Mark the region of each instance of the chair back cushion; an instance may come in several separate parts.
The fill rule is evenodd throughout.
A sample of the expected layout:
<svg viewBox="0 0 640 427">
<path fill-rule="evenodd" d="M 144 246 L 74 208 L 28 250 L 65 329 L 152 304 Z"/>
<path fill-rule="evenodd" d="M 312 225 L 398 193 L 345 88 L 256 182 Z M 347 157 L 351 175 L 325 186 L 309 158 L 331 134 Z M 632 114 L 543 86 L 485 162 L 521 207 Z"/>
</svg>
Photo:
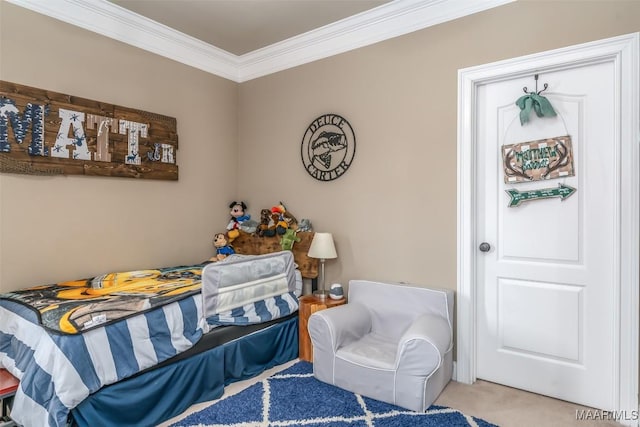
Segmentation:
<svg viewBox="0 0 640 427">
<path fill-rule="evenodd" d="M 450 328 L 452 327 L 453 305 L 453 290 L 421 287 L 413 285 L 389 282 L 378 282 L 362 280 L 352 280 L 349 282 L 348 299 L 349 303 L 358 303 L 364 305 L 371 312 L 372 320 L 372 332 L 397 342 L 403 333 L 412 323 L 415 319 L 423 314 L 430 314 L 445 318 Z"/>
</svg>

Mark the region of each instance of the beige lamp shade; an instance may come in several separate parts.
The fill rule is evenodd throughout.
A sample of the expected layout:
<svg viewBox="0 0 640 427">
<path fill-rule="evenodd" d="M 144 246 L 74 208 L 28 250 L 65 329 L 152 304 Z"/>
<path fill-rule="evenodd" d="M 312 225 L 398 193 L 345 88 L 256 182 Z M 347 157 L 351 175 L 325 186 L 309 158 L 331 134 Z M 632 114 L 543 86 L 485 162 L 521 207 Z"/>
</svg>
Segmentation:
<svg viewBox="0 0 640 427">
<path fill-rule="evenodd" d="M 314 236 L 312 241 L 308 252 L 308 256 L 312 258 L 325 259 L 332 259 L 337 258 L 337 254 L 334 243 L 333 238 L 331 233 L 320 233 L 316 232 Z"/>
</svg>

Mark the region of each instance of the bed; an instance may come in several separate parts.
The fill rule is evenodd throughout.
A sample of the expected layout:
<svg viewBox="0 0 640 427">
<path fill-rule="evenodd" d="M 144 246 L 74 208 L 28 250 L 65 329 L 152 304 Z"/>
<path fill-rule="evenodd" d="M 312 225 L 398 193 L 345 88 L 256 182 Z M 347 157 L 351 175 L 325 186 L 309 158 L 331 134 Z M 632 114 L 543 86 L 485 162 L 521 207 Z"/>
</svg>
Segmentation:
<svg viewBox="0 0 640 427">
<path fill-rule="evenodd" d="M 181 413 L 192 404 L 221 397 L 226 384 L 257 375 L 264 370 L 298 357 L 297 297 L 300 293 L 302 278 L 315 280 L 318 272 L 317 261 L 305 256 L 314 233 L 299 233 L 300 240 L 291 252 L 280 252 L 279 238 L 261 238 L 243 233 L 233 244 L 238 254 L 220 262 L 151 270 L 121 280 L 112 275 L 67 283 L 61 290 L 58 284 L 39 288 L 27 298 L 19 292 L 0 295 L 0 364 L 21 380 L 13 405 L 12 416 L 17 422 L 26 426 L 154 425 Z M 78 292 L 83 283 L 104 298 L 105 305 L 95 308 L 92 299 L 78 302 L 78 306 L 67 312 L 60 310 L 56 301 L 47 301 L 47 290 Z M 156 281 L 152 292 L 144 287 L 129 287 L 131 281 L 148 279 L 149 275 Z M 26 306 L 24 299 L 32 299 L 33 306 Z"/>
</svg>

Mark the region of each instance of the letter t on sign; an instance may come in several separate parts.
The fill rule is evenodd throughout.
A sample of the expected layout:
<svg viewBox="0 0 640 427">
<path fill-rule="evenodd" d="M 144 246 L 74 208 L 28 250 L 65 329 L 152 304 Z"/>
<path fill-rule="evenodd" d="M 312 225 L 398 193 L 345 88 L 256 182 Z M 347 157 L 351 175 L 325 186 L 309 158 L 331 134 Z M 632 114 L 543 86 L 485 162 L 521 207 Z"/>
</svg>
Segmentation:
<svg viewBox="0 0 640 427">
<path fill-rule="evenodd" d="M 119 133 L 124 135 L 128 133 L 128 152 L 125 158 L 125 163 L 139 165 L 141 164 L 141 158 L 139 154 L 139 137 L 148 138 L 148 126 L 147 124 L 124 120 L 119 120 Z"/>
</svg>

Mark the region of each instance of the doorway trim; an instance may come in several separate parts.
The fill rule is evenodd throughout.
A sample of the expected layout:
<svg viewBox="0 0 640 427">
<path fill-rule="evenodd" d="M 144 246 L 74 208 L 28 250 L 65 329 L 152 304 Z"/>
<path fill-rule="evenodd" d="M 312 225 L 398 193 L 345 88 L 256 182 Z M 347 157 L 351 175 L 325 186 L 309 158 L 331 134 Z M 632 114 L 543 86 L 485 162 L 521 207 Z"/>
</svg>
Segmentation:
<svg viewBox="0 0 640 427">
<path fill-rule="evenodd" d="M 614 380 L 617 386 L 615 399 L 616 409 L 623 418 L 620 423 L 638 427 L 638 417 L 640 321 L 640 273 L 638 263 L 640 255 L 640 66 L 640 32 L 459 70 L 458 77 L 457 203 L 457 349 L 456 380 L 471 385 L 476 379 L 477 348 L 476 343 L 476 321 L 478 301 L 476 293 L 478 245 L 480 241 L 476 238 L 477 186 L 475 161 L 477 140 L 476 130 L 477 88 L 487 84 L 552 71 L 573 68 L 577 66 L 606 62 L 614 62 L 617 84 L 621 91 L 616 96 L 616 119 L 620 125 L 614 143 L 620 147 L 620 155 L 617 160 L 619 197 L 616 201 L 619 208 L 619 246 L 617 250 L 619 287 L 615 291 L 615 302 L 619 316 L 616 321 L 615 353 L 619 355 L 615 369 L 617 376 Z"/>
</svg>

